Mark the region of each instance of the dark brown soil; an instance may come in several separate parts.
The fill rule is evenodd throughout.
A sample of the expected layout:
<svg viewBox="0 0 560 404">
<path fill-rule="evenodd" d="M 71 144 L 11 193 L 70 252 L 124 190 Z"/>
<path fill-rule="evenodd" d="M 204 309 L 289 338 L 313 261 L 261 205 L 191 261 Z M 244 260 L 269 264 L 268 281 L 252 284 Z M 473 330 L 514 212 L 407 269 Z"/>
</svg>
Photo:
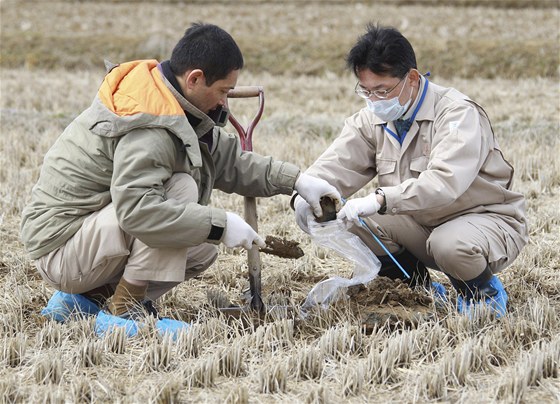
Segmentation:
<svg viewBox="0 0 560 404">
<path fill-rule="evenodd" d="M 336 215 L 337 215 L 335 203 L 331 198 L 327 197 L 322 197 L 320 200 L 320 204 L 322 211 L 322 215 L 323 216 L 316 218 L 317 222 L 321 223 L 329 221 L 336 219 Z"/>
<path fill-rule="evenodd" d="M 261 252 L 278 256 L 278 257 L 285 258 L 297 259 L 303 256 L 304 254 L 303 250 L 299 247 L 299 243 L 294 241 L 269 235 L 265 238 L 266 247 L 259 250 L 262 251 Z"/>
<path fill-rule="evenodd" d="M 360 285 L 349 288 L 348 293 L 350 298 L 349 303 L 353 311 L 362 315 L 364 328 L 367 332 L 378 326 L 388 325 L 392 327 L 401 326 L 411 326 L 423 319 L 430 318 L 433 314 L 433 308 L 432 299 L 425 290 L 414 290 L 410 288 L 400 280 L 393 280 L 383 277 L 378 277 L 367 285 Z"/>
</svg>

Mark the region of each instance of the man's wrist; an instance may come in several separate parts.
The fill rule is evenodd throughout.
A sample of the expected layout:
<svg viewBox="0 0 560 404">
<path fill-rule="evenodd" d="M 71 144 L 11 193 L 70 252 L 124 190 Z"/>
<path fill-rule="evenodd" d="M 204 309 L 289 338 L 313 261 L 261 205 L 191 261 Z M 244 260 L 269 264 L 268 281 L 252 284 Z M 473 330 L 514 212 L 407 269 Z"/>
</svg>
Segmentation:
<svg viewBox="0 0 560 404">
<path fill-rule="evenodd" d="M 375 191 L 375 194 L 379 203 L 380 203 L 380 208 L 378 211 L 379 214 L 383 214 L 386 213 L 387 206 L 386 205 L 386 199 L 385 194 L 381 188 L 377 188 Z"/>
</svg>

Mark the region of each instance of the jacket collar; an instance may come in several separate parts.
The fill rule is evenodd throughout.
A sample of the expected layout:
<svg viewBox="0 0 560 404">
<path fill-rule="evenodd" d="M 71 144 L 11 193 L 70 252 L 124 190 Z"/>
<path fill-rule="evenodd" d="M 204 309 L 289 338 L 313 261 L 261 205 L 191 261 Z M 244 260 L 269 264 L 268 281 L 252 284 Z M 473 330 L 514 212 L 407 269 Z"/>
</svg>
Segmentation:
<svg viewBox="0 0 560 404">
<path fill-rule="evenodd" d="M 184 110 L 186 115 L 190 115 L 200 122 L 196 126 L 191 125 L 198 138 L 203 136 L 215 127 L 215 122 L 207 115 L 198 109 L 185 98 L 181 92 L 179 92 L 167 78 L 160 67 L 160 71 L 162 79 L 166 86 L 175 97 L 180 106 Z"/>
</svg>

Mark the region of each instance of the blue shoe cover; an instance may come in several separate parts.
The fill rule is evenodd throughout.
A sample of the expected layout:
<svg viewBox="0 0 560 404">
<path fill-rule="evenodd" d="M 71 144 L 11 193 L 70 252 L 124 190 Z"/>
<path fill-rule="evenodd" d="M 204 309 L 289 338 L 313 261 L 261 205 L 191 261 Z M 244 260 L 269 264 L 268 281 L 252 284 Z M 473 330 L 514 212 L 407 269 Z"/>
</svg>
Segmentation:
<svg viewBox="0 0 560 404">
<path fill-rule="evenodd" d="M 95 329 L 96 335 L 103 336 L 117 326 L 124 328 L 125 332 L 128 337 L 133 337 L 138 334 L 139 330 L 144 324 L 141 320 L 134 320 L 112 315 L 104 311 L 100 311 L 96 318 Z M 184 322 L 167 318 L 156 320 L 156 328 L 159 334 L 163 336 L 167 334 L 171 335 L 173 340 L 176 340 L 179 333 L 183 330 L 187 330 L 190 325 L 189 323 Z"/>
<path fill-rule="evenodd" d="M 173 340 L 176 340 L 180 332 L 184 330 L 186 331 L 190 326 L 190 324 L 185 322 L 171 319 L 167 318 L 163 318 L 156 322 L 156 327 L 159 333 L 163 336 L 167 334 L 171 334 Z"/>
<path fill-rule="evenodd" d="M 495 275 L 488 281 L 488 285 L 497 292 L 494 296 L 488 296 L 484 297 L 484 300 L 475 301 L 466 299 L 460 295 L 458 296 L 457 305 L 458 312 L 466 315 L 471 316 L 474 308 L 483 304 L 487 305 L 490 308 L 496 313 L 496 317 L 499 318 L 505 315 L 507 311 L 508 296 L 500 280 Z"/>
<path fill-rule="evenodd" d="M 434 301 L 436 305 L 443 305 L 447 303 L 448 301 L 446 288 L 440 283 L 436 282 L 432 282 L 431 285 L 431 291 L 433 295 Z"/>
<path fill-rule="evenodd" d="M 49 300 L 47 305 L 41 312 L 42 315 L 53 320 L 63 323 L 72 317 L 87 316 L 97 314 L 100 310 L 99 306 L 89 299 L 79 294 L 71 294 L 60 291 L 56 291 Z"/>
<path fill-rule="evenodd" d="M 95 332 L 99 337 L 103 336 L 114 328 L 124 328 L 125 332 L 128 337 L 132 337 L 138 334 L 139 329 L 139 325 L 137 321 L 116 316 L 108 313 L 104 311 L 99 311 L 95 323 Z"/>
</svg>

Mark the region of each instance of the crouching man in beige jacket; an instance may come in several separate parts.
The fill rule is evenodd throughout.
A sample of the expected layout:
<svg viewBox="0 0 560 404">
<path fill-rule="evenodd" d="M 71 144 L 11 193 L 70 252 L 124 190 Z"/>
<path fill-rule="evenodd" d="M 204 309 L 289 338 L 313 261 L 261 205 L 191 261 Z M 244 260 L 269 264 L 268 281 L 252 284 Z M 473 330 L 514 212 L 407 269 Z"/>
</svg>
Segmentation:
<svg viewBox="0 0 560 404">
<path fill-rule="evenodd" d="M 430 83 L 417 69 L 415 54 L 410 42 L 395 29 L 369 25 L 365 34 L 359 38 L 347 57 L 348 66 L 358 78 L 354 92 L 367 102 L 364 108 L 346 120 L 342 133 L 306 172 L 335 186 L 344 198 L 349 198 L 377 176 L 379 186 L 375 192 L 365 197 L 349 199 L 338 214 L 338 218 L 350 221 L 352 231 L 359 236 L 379 258 L 382 264 L 380 275 L 406 280 L 411 286 L 434 288 L 436 293 L 445 294 L 444 286 L 431 282 L 427 267 L 444 272 L 458 293 L 458 310 L 467 314 L 480 303 L 486 303 L 500 316 L 506 313 L 507 294 L 496 274 L 511 264 L 528 240 L 524 196 L 512 190 L 513 168 L 504 158 L 486 112 L 477 104 L 459 91 Z M 311 207 L 297 195 L 294 200 L 297 222 L 304 231 L 308 231 L 307 222 Z M 402 266 L 406 274 L 394 263 L 375 239 L 370 231 L 380 240 Z"/>
<path fill-rule="evenodd" d="M 223 131 L 227 93 L 235 87 L 244 58 L 233 38 L 219 27 L 208 24 L 193 24 L 179 41 L 168 61 L 142 60 L 115 65 L 106 76 L 91 106 L 73 121 L 46 154 L 38 181 L 33 189 L 30 202 L 23 211 L 22 239 L 40 274 L 56 291 L 43 311 L 44 315 L 62 322 L 74 315 L 96 315 L 96 332 L 101 335 L 114 326 L 125 327 L 128 335 L 136 335 L 146 314 L 157 315 L 151 302 L 182 282 L 206 270 L 216 260 L 218 244 L 249 249 L 254 245 L 265 246 L 262 239 L 239 215 L 209 205 L 212 189 L 254 197 L 290 194 L 295 190 L 320 212 L 319 199 L 327 195 L 340 200 L 339 192 L 324 180 L 304 174 L 292 164 L 242 150 L 238 138 Z M 160 332 L 176 333 L 188 325 L 180 321 L 158 318 L 156 326 Z"/>
</svg>

